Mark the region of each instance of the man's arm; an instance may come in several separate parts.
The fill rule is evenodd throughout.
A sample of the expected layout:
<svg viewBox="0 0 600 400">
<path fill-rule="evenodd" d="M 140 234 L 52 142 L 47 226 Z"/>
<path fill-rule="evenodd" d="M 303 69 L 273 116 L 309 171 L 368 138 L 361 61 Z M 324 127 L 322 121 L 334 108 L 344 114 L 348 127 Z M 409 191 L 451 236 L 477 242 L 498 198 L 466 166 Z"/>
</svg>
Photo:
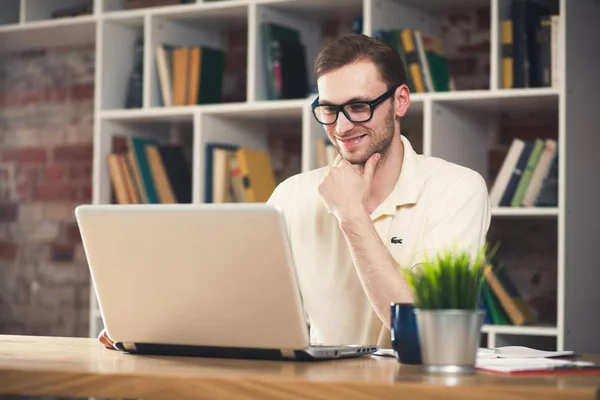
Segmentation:
<svg viewBox="0 0 600 400">
<path fill-rule="evenodd" d="M 417 247 L 415 258 L 410 266 L 399 266 L 383 243 L 366 211 L 342 216 L 338 221 L 346 240 L 358 274 L 366 294 L 379 317 L 389 330 L 390 324 L 390 302 L 412 302 L 412 294 L 406 282 L 398 270 L 402 267 L 410 267 L 424 260 L 427 255 L 448 247 L 456 245 L 460 248 L 467 248 L 474 256 L 484 243 L 490 221 L 489 199 L 486 184 L 478 174 L 471 174 L 454 182 L 441 194 L 435 208 L 429 215 L 429 225 L 421 243 Z"/>
<path fill-rule="evenodd" d="M 412 303 L 413 299 L 408 285 L 399 272 L 399 267 L 382 241 L 374 227 L 370 217 L 365 211 L 354 215 L 349 215 L 340 219 L 339 224 L 344 235 L 361 283 L 370 302 L 379 317 L 388 329 L 390 328 L 390 306 L 391 302 Z"/>
</svg>

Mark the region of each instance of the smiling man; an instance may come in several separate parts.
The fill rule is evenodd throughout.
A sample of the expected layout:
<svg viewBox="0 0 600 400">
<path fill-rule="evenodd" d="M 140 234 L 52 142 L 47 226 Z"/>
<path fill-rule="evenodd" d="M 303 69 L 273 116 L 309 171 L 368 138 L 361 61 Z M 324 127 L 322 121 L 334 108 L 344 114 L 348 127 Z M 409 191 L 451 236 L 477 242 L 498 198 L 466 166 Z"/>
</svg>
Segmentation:
<svg viewBox="0 0 600 400">
<path fill-rule="evenodd" d="M 399 271 L 422 262 L 427 254 L 453 246 L 467 248 L 474 255 L 484 244 L 490 222 L 490 209 L 488 192 L 484 179 L 471 169 L 436 158 L 416 154 L 407 138 L 401 134 L 401 120 L 410 107 L 410 93 L 406 83 L 406 73 L 402 60 L 396 51 L 381 40 L 363 35 L 348 35 L 331 42 L 319 53 L 314 65 L 319 95 L 312 105 L 313 115 L 323 127 L 330 141 L 340 153 L 332 165 L 293 176 L 278 186 L 268 202 L 281 206 L 284 212 L 304 302 L 311 326 L 311 342 L 316 343 L 374 343 L 390 348 L 390 302 L 412 302 L 411 293 Z"/>
<path fill-rule="evenodd" d="M 485 180 L 473 170 L 436 158 L 416 154 L 408 140 L 401 133 L 401 120 L 411 105 L 403 62 L 397 52 L 381 40 L 362 35 L 348 35 L 331 42 L 316 58 L 314 67 L 319 95 L 312 105 L 313 114 L 340 153 L 332 165 L 296 175 L 279 184 L 268 202 L 279 206 L 284 213 L 304 304 L 310 324 L 310 339 L 313 344 L 376 344 L 390 349 L 390 302 L 412 302 L 412 296 L 400 272 L 400 268 L 410 268 L 422 261 L 427 254 L 451 246 L 462 246 L 475 254 L 484 243 L 490 221 L 489 198 Z M 110 349 L 113 344 L 103 330 L 98 339 Z"/>
</svg>

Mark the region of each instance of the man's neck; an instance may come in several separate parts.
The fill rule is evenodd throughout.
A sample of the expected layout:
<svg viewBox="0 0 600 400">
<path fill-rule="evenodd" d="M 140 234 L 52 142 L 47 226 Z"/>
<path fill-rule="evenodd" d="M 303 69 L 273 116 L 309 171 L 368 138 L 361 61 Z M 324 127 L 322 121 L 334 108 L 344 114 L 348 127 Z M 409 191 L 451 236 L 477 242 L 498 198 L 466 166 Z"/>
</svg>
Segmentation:
<svg viewBox="0 0 600 400">
<path fill-rule="evenodd" d="M 397 183 L 400 173 L 404 156 L 404 147 L 399 136 L 391 145 L 387 153 L 380 159 L 374 172 L 372 184 L 371 194 L 368 199 L 367 206 L 368 212 L 371 213 L 385 200 L 394 189 Z"/>
</svg>

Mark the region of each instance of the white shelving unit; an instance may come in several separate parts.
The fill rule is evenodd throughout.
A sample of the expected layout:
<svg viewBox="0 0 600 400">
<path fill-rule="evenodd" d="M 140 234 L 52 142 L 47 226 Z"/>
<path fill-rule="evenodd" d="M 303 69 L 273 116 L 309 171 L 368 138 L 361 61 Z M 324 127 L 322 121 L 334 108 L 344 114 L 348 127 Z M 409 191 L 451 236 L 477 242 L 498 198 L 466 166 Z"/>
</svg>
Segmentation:
<svg viewBox="0 0 600 400">
<path fill-rule="evenodd" d="M 600 303 L 600 269 L 594 263 L 594 238 L 600 237 L 596 200 L 600 192 L 595 173 L 600 167 L 600 158 L 595 153 L 600 145 L 599 79 L 595 68 L 600 62 L 597 41 L 599 36 L 600 2 L 596 0 L 547 0 L 559 5 L 561 19 L 559 69 L 559 86 L 550 88 L 500 89 L 501 62 L 498 20 L 508 16 L 509 0 L 227 0 L 123 11 L 123 0 L 94 0 L 93 15 L 48 21 L 49 10 L 69 2 L 57 0 L 7 0 L 0 18 L 0 52 L 35 46 L 91 40 L 96 42 L 96 67 L 93 203 L 110 203 L 111 189 L 105 161 L 114 134 L 146 136 L 165 141 L 173 139 L 173 132 L 193 145 L 193 202 L 200 203 L 204 197 L 204 145 L 212 140 L 266 149 L 268 129 L 281 122 L 297 124 L 296 136 L 301 140 L 301 171 L 316 167 L 315 139 L 325 137 L 322 127 L 314 121 L 309 106 L 313 98 L 275 101 L 267 101 L 259 26 L 262 21 L 275 21 L 297 29 L 306 48 L 310 76 L 313 59 L 320 48 L 321 22 L 332 19 L 350 26 L 355 15 L 363 17 L 363 34 L 372 35 L 375 30 L 408 27 L 441 34 L 433 13 L 490 7 L 490 68 L 489 87 L 485 90 L 413 94 L 410 110 L 402 125 L 410 129 L 418 151 L 471 167 L 487 177 L 487 149 L 498 141 L 499 126 L 506 116 L 542 123 L 553 121 L 558 131 L 559 149 L 559 205 L 554 208 L 494 208 L 492 225 L 499 219 L 518 221 L 541 218 L 551 221 L 556 231 L 558 245 L 556 249 L 557 295 L 556 326 L 484 326 L 484 338 L 488 345 L 544 343 L 551 348 L 591 352 L 600 352 L 600 320 L 595 306 Z M 163 41 L 184 45 L 209 45 L 227 48 L 226 33 L 232 29 L 247 31 L 246 86 L 245 101 L 210 105 L 161 107 L 154 46 Z M 125 95 L 133 58 L 133 46 L 137 38 L 144 38 L 143 103 L 140 109 L 125 109 Z M 95 337 L 103 325 L 91 290 L 90 335 Z"/>
</svg>

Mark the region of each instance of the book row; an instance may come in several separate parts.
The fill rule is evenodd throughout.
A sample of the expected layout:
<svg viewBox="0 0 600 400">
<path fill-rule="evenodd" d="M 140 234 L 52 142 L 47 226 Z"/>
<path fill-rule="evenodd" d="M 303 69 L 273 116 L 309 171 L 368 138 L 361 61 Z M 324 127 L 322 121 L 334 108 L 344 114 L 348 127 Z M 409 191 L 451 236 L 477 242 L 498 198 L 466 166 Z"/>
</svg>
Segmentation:
<svg viewBox="0 0 600 400">
<path fill-rule="evenodd" d="M 108 154 L 106 163 L 113 195 L 112 203 L 125 204 L 152 204 L 191 203 L 193 199 L 192 190 L 191 155 L 186 146 L 178 144 L 164 144 L 148 138 L 116 136 L 113 141 L 113 150 Z M 238 202 L 265 202 L 275 189 L 276 181 L 270 154 L 266 151 L 221 143 L 207 143 L 205 155 L 204 202 L 211 203 Z"/>
<path fill-rule="evenodd" d="M 558 203 L 558 146 L 555 139 L 543 139 L 525 140 L 514 138 L 490 191 L 490 201 L 492 206 L 499 206 L 506 207 L 537 206 L 556 207 Z"/>
<path fill-rule="evenodd" d="M 547 6 L 533 1 L 517 0 L 512 3 L 511 18 L 500 20 L 501 34 L 502 69 L 501 73 L 502 81 L 501 87 L 506 89 L 513 88 L 546 87 L 556 87 L 558 83 L 559 70 L 558 63 L 559 55 L 560 15 L 551 15 L 551 9 Z"/>
</svg>

